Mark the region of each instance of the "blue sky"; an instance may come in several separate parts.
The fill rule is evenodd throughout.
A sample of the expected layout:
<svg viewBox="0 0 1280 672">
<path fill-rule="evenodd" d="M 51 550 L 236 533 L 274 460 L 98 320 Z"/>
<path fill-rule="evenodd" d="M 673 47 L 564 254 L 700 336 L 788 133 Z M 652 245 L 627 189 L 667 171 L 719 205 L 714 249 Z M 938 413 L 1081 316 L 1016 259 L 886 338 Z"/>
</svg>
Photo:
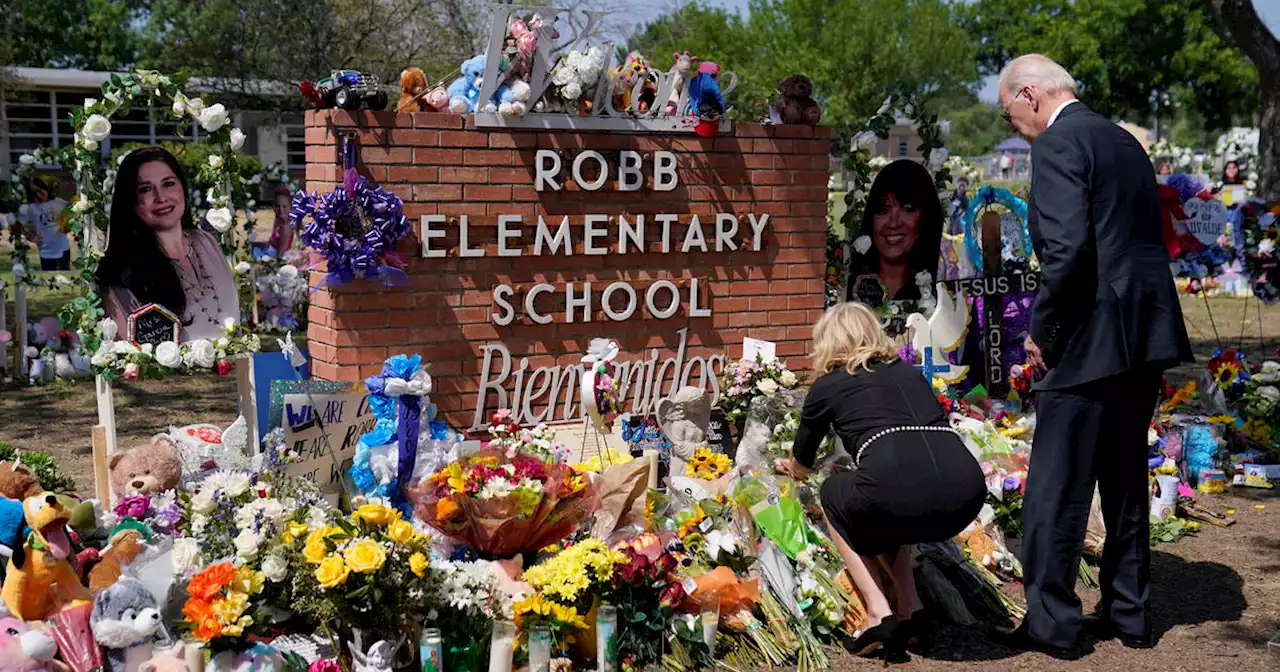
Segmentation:
<svg viewBox="0 0 1280 672">
<path fill-rule="evenodd" d="M 1255 9 L 1274 34 L 1280 36 L 1280 0 L 1253 0 Z M 638 9 L 639 18 L 643 21 L 664 13 L 673 4 L 682 4 L 678 2 L 655 2 Z M 995 102 L 997 95 L 997 86 L 994 76 L 985 81 L 983 88 L 979 94 L 980 98 L 989 102 Z M 709 0 L 710 4 L 736 9 L 742 13 L 746 12 L 747 0 Z"/>
</svg>

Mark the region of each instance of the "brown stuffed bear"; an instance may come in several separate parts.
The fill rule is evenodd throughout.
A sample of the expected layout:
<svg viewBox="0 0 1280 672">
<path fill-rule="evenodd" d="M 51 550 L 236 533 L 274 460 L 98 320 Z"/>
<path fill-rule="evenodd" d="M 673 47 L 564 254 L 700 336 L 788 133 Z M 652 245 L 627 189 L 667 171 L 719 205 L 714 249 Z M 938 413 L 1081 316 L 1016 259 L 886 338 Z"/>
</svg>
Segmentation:
<svg viewBox="0 0 1280 672">
<path fill-rule="evenodd" d="M 182 474 L 179 454 L 171 439 L 163 435 L 157 435 L 150 442 L 112 455 L 109 459 L 110 480 L 113 492 L 118 498 L 133 494 L 149 494 L 162 492 L 176 488 L 180 483 Z"/>
<path fill-rule="evenodd" d="M 408 112 L 427 111 L 423 98 L 427 90 L 427 83 L 425 73 L 418 67 L 409 67 L 401 72 L 400 81 L 402 92 L 396 108 L 397 112 Z"/>
<path fill-rule="evenodd" d="M 0 495 L 9 499 L 21 502 L 27 498 L 38 494 L 43 490 L 40 486 L 37 478 L 29 469 L 22 465 L 9 462 L 0 462 Z"/>
<path fill-rule="evenodd" d="M 801 124 L 816 126 L 821 116 L 821 110 L 816 101 L 812 98 L 813 90 L 812 82 L 806 77 L 802 75 L 791 75 L 781 81 L 778 85 L 777 90 L 780 96 L 775 103 L 775 109 L 784 124 Z"/>
</svg>

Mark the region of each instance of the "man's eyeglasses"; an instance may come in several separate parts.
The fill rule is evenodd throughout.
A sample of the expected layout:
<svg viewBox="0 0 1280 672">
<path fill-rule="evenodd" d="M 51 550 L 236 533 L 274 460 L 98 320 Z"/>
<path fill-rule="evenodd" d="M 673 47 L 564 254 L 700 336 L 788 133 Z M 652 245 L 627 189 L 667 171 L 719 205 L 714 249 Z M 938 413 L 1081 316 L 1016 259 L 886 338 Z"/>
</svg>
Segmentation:
<svg viewBox="0 0 1280 672">
<path fill-rule="evenodd" d="M 1012 116 L 1010 110 L 1015 102 L 1023 95 L 1025 89 L 1021 89 L 1014 97 L 1011 101 L 1009 107 L 1005 108 L 1002 108 L 1002 117 L 1007 124 L 1012 124 Z"/>
</svg>

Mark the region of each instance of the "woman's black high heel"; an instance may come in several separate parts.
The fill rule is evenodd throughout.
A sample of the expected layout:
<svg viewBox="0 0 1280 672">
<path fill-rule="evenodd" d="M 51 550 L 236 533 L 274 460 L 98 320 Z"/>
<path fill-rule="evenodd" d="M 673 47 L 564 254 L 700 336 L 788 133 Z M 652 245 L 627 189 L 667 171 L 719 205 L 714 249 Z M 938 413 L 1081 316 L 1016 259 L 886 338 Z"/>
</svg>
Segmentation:
<svg viewBox="0 0 1280 672">
<path fill-rule="evenodd" d="M 890 615 L 883 618 L 880 623 L 866 630 L 856 638 L 848 637 L 843 640 L 844 648 L 850 653 L 857 656 L 866 657 L 885 647 L 887 655 L 890 648 L 899 648 L 890 645 L 898 640 L 898 621 L 894 615 Z"/>
</svg>

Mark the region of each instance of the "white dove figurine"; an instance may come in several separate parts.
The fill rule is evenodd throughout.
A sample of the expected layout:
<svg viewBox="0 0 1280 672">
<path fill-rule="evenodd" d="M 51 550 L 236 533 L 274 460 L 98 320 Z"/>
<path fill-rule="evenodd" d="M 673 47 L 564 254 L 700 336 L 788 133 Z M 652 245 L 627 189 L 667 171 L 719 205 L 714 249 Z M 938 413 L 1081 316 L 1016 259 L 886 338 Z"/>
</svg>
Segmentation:
<svg viewBox="0 0 1280 672">
<path fill-rule="evenodd" d="M 906 325 L 913 330 L 912 347 L 922 358 L 928 355 L 935 370 L 934 376 L 943 380 L 948 384 L 954 384 L 964 380 L 970 367 L 950 364 L 945 356 L 962 344 L 968 326 L 969 316 L 968 305 L 961 290 L 953 298 L 942 283 L 937 283 L 937 305 L 932 316 L 927 321 L 919 312 L 908 315 Z"/>
</svg>

